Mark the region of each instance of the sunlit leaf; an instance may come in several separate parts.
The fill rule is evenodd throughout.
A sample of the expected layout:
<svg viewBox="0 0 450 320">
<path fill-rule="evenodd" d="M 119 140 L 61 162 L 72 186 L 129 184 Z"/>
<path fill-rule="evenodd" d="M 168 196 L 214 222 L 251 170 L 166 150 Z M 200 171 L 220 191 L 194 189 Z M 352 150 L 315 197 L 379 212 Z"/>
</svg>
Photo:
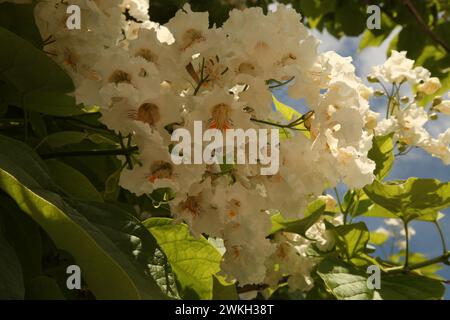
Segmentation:
<svg viewBox="0 0 450 320">
<path fill-rule="evenodd" d="M 180 296 L 185 299 L 211 299 L 213 295 L 213 277 L 220 269 L 221 256 L 217 250 L 207 240 L 202 237 L 198 239 L 194 238 L 190 233 L 188 226 L 183 224 L 174 224 L 172 219 L 164 218 L 150 218 L 145 221 L 144 224 L 156 239 L 159 245 L 166 256 L 175 275 L 179 289 Z"/>
<path fill-rule="evenodd" d="M 375 181 L 370 185 L 363 188 L 372 201 L 399 217 L 408 221 L 412 220 L 419 217 L 435 214 L 437 210 L 440 210 L 450 206 L 450 183 L 444 183 L 435 179 L 428 179 L 410 178 L 404 181 L 392 181 L 385 183 Z"/>
</svg>

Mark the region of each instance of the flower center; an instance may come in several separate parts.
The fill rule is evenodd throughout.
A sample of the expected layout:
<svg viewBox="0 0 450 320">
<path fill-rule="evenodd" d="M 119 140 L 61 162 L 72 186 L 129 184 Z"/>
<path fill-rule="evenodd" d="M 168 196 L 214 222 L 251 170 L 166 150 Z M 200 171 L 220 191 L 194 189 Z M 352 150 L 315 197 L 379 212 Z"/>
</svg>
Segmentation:
<svg viewBox="0 0 450 320">
<path fill-rule="evenodd" d="M 202 42 L 206 40 L 203 36 L 203 35 L 200 31 L 193 29 L 189 29 L 183 34 L 182 39 L 182 43 L 181 50 L 185 50 L 190 47 L 197 43 L 198 43 Z"/>
<path fill-rule="evenodd" d="M 149 62 L 156 63 L 157 59 L 157 55 L 154 54 L 150 49 L 144 48 L 140 48 L 140 49 L 136 51 L 135 56 L 144 58 L 145 60 Z"/>
<path fill-rule="evenodd" d="M 149 124 L 150 126 L 154 126 L 161 118 L 161 116 L 159 111 L 159 107 L 157 105 L 150 103 L 143 103 L 138 109 L 136 119 L 145 123 Z"/>
<path fill-rule="evenodd" d="M 212 129 L 218 129 L 222 131 L 226 130 L 231 128 L 231 124 L 232 122 L 230 118 L 231 111 L 231 107 L 226 104 L 222 103 L 213 107 L 211 113 L 211 118 L 209 124 L 209 128 Z"/>
<path fill-rule="evenodd" d="M 152 164 L 150 169 L 151 173 L 148 179 L 152 183 L 159 179 L 169 179 L 172 177 L 173 173 L 173 168 L 171 164 L 163 161 L 157 161 Z"/>
<path fill-rule="evenodd" d="M 200 213 L 201 208 L 198 197 L 194 196 L 189 196 L 186 200 L 181 203 L 180 206 L 182 210 L 186 210 L 193 216 L 198 216 Z"/>
<path fill-rule="evenodd" d="M 131 83 L 131 75 L 121 70 L 116 70 L 109 76 L 108 81 L 111 83 L 115 83 L 116 85 L 120 83 Z"/>
<path fill-rule="evenodd" d="M 255 71 L 255 68 L 253 64 L 246 62 L 244 62 L 240 64 L 238 68 L 238 73 L 253 75 L 254 75 Z"/>
</svg>

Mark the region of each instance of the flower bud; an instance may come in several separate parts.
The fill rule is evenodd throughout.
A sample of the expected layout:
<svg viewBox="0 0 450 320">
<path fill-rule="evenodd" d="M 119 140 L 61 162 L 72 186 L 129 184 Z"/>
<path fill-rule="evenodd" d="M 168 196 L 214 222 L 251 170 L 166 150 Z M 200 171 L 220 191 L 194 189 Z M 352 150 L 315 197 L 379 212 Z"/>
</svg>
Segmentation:
<svg viewBox="0 0 450 320">
<path fill-rule="evenodd" d="M 400 99 L 400 102 L 405 104 L 409 102 L 409 98 L 410 97 L 404 96 Z"/>
<path fill-rule="evenodd" d="M 372 76 L 368 76 L 367 79 L 370 83 L 377 83 L 379 82 L 378 78 Z"/>
<path fill-rule="evenodd" d="M 414 98 L 416 100 L 414 101 L 419 101 L 423 99 L 425 95 L 423 95 L 425 94 L 421 92 L 417 92 Z"/>
<path fill-rule="evenodd" d="M 430 113 L 429 119 L 433 121 L 436 120 L 438 120 L 438 114 L 436 113 L 432 113 L 431 115 Z"/>
<path fill-rule="evenodd" d="M 441 87 L 441 84 L 438 77 L 432 77 L 428 79 L 423 83 L 418 85 L 417 89 L 418 91 L 423 93 L 426 95 L 431 95 L 437 92 Z"/>
<path fill-rule="evenodd" d="M 432 106 L 433 107 L 434 107 L 442 103 L 442 97 L 436 97 L 433 99 Z"/>
</svg>

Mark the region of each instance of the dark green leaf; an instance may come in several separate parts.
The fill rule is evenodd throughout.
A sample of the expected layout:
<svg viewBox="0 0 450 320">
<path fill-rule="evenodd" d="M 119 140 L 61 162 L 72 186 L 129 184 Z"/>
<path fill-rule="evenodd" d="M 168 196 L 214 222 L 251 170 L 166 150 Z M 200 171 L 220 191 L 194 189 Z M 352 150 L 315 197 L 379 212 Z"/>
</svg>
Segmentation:
<svg viewBox="0 0 450 320">
<path fill-rule="evenodd" d="M 38 29 L 35 23 L 34 16 L 34 10 L 35 4 L 23 4 L 19 5 L 11 3 L 2 3 L 0 6 L 0 26 L 5 28 L 21 37 L 25 39 L 38 48 L 42 48 L 42 40 Z"/>
<path fill-rule="evenodd" d="M 25 283 L 27 287 L 31 279 L 42 274 L 42 251 L 41 236 L 39 226 L 23 212 L 20 209 L 12 199 L 7 196 L 2 194 L 0 197 L 0 224 L 3 224 L 5 237 L 14 249 L 20 261 L 22 268 Z"/>
<path fill-rule="evenodd" d="M 335 24 L 343 31 L 345 35 L 350 36 L 357 36 L 361 34 L 367 28 L 366 25 L 367 15 L 365 6 L 361 6 L 358 1 L 352 0 L 348 0 L 342 3 L 337 7 L 334 15 L 335 17 Z"/>
<path fill-rule="evenodd" d="M 234 283 L 229 283 L 222 277 L 214 275 L 213 278 L 213 300 L 238 300 L 238 295 L 236 289 L 236 284 Z"/>
<path fill-rule="evenodd" d="M 22 275 L 22 270 L 21 265 L 17 256 L 14 250 L 2 235 L 2 231 L 0 226 L 0 253 L 1 251 L 0 260 L 0 299 L 23 299 L 25 292 L 24 285 L 24 281 Z"/>
<path fill-rule="evenodd" d="M 34 300 L 64 300 L 65 298 L 57 282 L 53 279 L 47 276 L 39 276 L 33 279 L 32 279 L 30 284 L 27 289 L 27 298 Z"/>
<path fill-rule="evenodd" d="M 103 202 L 102 196 L 86 177 L 78 171 L 66 164 L 57 160 L 47 160 L 46 163 L 47 167 L 48 167 L 52 177 L 57 184 L 69 195 L 74 198 L 79 199 L 91 201 Z"/>
<path fill-rule="evenodd" d="M 384 300 L 433 300 L 442 299 L 445 291 L 444 285 L 439 281 L 420 276 L 410 275 L 393 275 L 389 276 L 385 276 L 381 277 L 381 289 L 376 291 L 375 296 L 376 299 L 380 298 Z"/>
<path fill-rule="evenodd" d="M 147 265 L 138 264 L 136 254 L 139 248 L 146 248 L 143 244 L 145 234 L 148 239 L 153 239 L 147 231 L 130 215 L 122 210 L 94 202 L 88 205 L 62 198 L 58 192 L 49 176 L 45 176 L 46 171 L 42 162 L 33 160 L 36 156 L 25 144 L 0 136 L 0 187 L 14 199 L 21 209 L 31 217 L 47 232 L 58 247 L 72 254 L 82 271 L 82 275 L 97 298 L 102 299 L 125 299 L 160 298 L 164 297 L 156 283 L 143 269 L 149 269 Z M 95 257 L 95 263 L 92 263 L 92 257 Z M 22 162 L 27 164 L 22 166 Z"/>
<path fill-rule="evenodd" d="M 0 78 L 4 79 L 16 87 L 21 93 L 25 93 L 38 90 L 46 91 L 61 92 L 65 93 L 73 91 L 74 87 L 71 79 L 58 65 L 42 52 L 26 41 L 2 27 L 0 27 L 0 43 L 5 44 L 0 51 Z"/>
<path fill-rule="evenodd" d="M 81 106 L 76 105 L 74 97 L 71 97 L 63 93 L 51 91 L 38 90 L 40 91 L 32 91 L 27 93 L 23 96 L 22 105 L 29 110 L 41 113 L 48 115 L 57 116 L 67 116 L 82 115 L 86 113 Z"/>
<path fill-rule="evenodd" d="M 40 114 L 36 112 L 30 112 L 29 115 L 29 120 L 35 134 L 41 139 L 47 136 L 47 130 L 45 122 Z"/>
</svg>

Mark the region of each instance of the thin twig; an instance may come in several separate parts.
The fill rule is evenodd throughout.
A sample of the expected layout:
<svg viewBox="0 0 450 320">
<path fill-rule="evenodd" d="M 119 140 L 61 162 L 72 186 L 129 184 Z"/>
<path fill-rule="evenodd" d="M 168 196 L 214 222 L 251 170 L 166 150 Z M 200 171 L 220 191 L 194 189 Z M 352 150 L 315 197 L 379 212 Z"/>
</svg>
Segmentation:
<svg viewBox="0 0 450 320">
<path fill-rule="evenodd" d="M 428 27 L 427 23 L 425 22 L 415 6 L 414 5 L 410 0 L 403 0 L 403 2 L 407 8 L 414 17 L 425 33 L 429 35 L 433 40 L 444 48 L 447 52 L 448 53 L 450 53 L 450 47 L 441 37 Z"/>
</svg>

